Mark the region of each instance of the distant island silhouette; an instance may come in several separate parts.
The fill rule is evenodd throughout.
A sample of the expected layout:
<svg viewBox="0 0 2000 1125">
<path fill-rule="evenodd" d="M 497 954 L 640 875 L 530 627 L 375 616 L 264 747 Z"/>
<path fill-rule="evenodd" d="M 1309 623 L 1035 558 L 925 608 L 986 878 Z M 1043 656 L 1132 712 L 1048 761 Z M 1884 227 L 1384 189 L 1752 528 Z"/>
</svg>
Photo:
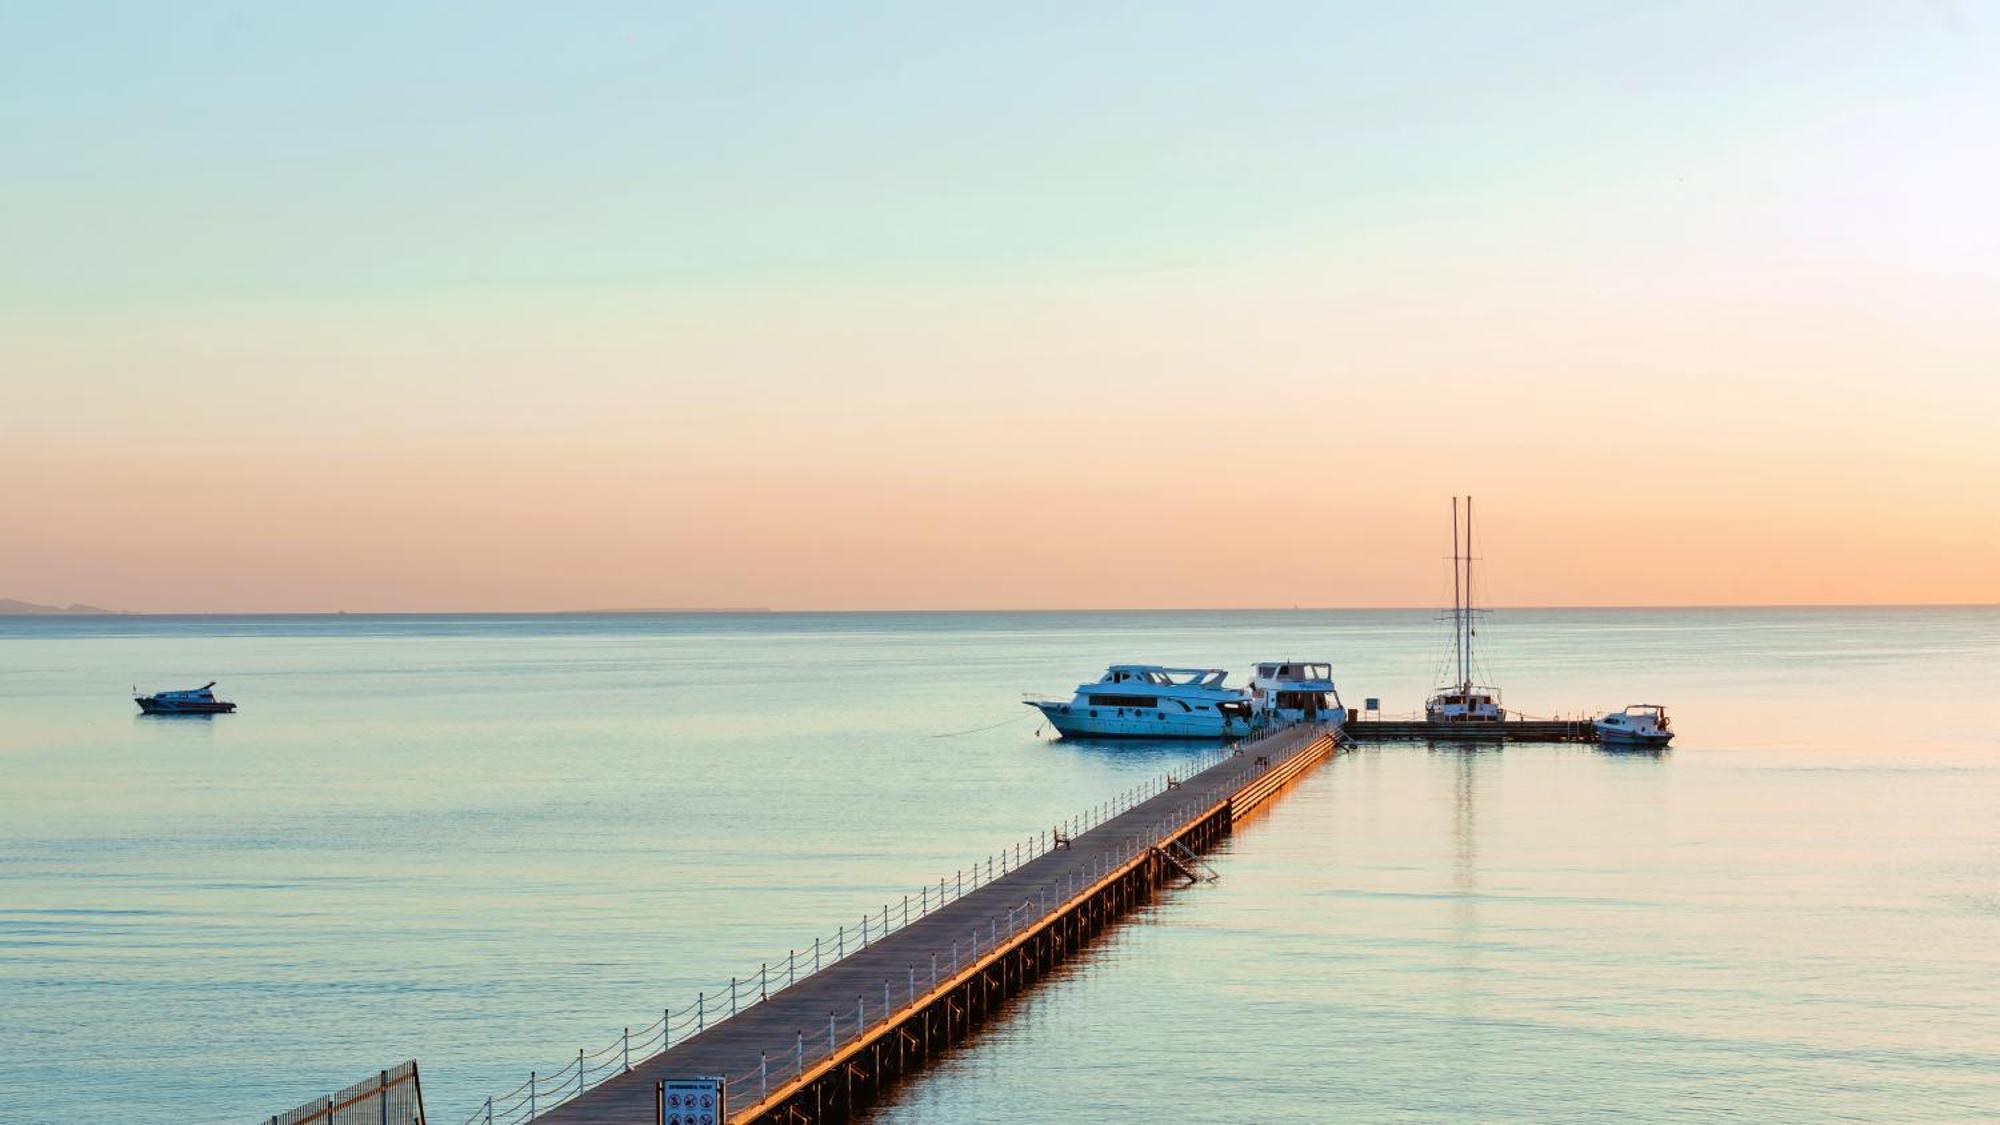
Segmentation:
<svg viewBox="0 0 2000 1125">
<path fill-rule="evenodd" d="M 115 615 L 121 612 L 83 604 L 73 604 L 66 606 L 47 605 L 0 597 L 0 616 L 55 615 Z"/>
</svg>

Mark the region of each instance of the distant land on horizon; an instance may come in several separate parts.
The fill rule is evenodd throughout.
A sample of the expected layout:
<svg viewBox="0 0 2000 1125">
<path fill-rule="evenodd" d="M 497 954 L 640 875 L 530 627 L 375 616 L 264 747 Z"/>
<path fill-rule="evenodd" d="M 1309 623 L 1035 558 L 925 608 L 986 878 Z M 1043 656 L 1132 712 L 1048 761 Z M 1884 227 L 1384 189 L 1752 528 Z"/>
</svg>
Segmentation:
<svg viewBox="0 0 2000 1125">
<path fill-rule="evenodd" d="M 120 615 L 124 611 L 116 611 L 79 603 L 62 606 L 39 604 L 8 598 L 0 598 L 0 616 L 55 615 Z"/>
<path fill-rule="evenodd" d="M 1439 607 L 1423 605 L 1301 605 L 1134 607 L 880 608 L 855 609 L 743 607 L 639 607 L 541 610 L 215 610 L 185 611 L 110 610 L 86 604 L 48 605 L 0 597 L 0 616 L 302 617 L 558 617 L 563 616 L 784 614 L 1011 614 L 1229 612 L 1391 612 L 1436 611 Z M 1944 603 L 1912 602 L 1882 602 L 1874 603 L 1780 603 L 1539 605 L 1535 604 L 1495 605 L 1489 611 L 1661 610 L 1836 609 L 2000 608 L 1996 602 Z"/>
</svg>

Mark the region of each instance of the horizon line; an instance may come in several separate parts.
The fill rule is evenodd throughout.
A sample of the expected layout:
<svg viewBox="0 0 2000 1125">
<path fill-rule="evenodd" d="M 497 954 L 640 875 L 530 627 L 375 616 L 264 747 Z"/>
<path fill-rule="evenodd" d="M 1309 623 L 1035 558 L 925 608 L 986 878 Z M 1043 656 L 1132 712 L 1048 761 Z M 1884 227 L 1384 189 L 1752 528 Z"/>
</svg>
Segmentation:
<svg viewBox="0 0 2000 1125">
<path fill-rule="evenodd" d="M 123 617 L 540 617 L 715 615 L 948 614 L 1178 613 L 1379 612 L 1449 612 L 1449 607 L 1424 605 L 1257 605 L 1251 606 L 1119 607 L 847 608 L 695 607 L 609 609 L 491 610 L 124 610 L 0 613 L 0 619 L 65 619 Z M 1881 602 L 1538 604 L 1525 603 L 1482 607 L 1480 613 L 1498 610 L 1557 611 L 1600 610 L 1861 609 L 1971 609 L 2000 608 L 2000 601 L 1982 602 Z"/>
</svg>

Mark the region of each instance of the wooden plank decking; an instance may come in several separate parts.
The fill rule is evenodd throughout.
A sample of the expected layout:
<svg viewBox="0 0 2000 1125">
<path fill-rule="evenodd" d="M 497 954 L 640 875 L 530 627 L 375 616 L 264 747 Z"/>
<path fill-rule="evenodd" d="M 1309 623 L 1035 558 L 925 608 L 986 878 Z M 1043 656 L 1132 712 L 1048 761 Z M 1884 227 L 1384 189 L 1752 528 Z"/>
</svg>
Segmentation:
<svg viewBox="0 0 2000 1125">
<path fill-rule="evenodd" d="M 845 1118 L 866 1095 L 953 1042 L 990 1010 L 993 999 L 1024 986 L 1173 872 L 1156 850 L 1172 841 L 1200 849 L 1213 844 L 1230 825 L 1338 748 L 1332 729 L 1316 724 L 1281 731 L 1241 745 L 1235 754 L 1036 858 L 738 1013 L 535 1118 L 550 1125 L 640 1125 L 655 1121 L 655 1084 L 664 1077 L 723 1076 L 730 1080 L 730 1121 Z"/>
<path fill-rule="evenodd" d="M 1510 720 L 1494 723 L 1444 723 L 1419 720 L 1351 720 L 1342 728 L 1348 738 L 1356 742 L 1385 741 L 1487 742 L 1492 743 L 1594 743 L 1598 741 L 1597 731 L 1590 720 Z"/>
</svg>

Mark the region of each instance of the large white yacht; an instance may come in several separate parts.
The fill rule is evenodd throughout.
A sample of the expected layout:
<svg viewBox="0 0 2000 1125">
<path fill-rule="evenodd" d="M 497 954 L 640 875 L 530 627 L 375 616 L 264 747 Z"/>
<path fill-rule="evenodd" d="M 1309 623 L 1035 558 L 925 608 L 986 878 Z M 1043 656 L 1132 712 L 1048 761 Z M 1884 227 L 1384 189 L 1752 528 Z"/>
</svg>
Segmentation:
<svg viewBox="0 0 2000 1125">
<path fill-rule="evenodd" d="M 1079 685 L 1072 700 L 1030 699 L 1023 701 L 1041 712 L 1061 736 L 1156 738 L 1225 738 L 1246 736 L 1252 732 L 1253 716 L 1249 693 L 1225 686 L 1226 670 L 1175 668 L 1157 665 L 1122 664 L 1110 666 L 1099 681 Z"/>
<path fill-rule="evenodd" d="M 1330 662 L 1281 661 L 1258 664 L 1252 681 L 1251 696 L 1253 711 L 1260 721 L 1283 724 L 1306 721 L 1330 722 L 1339 725 L 1345 723 L 1346 711 L 1332 677 Z"/>
</svg>

